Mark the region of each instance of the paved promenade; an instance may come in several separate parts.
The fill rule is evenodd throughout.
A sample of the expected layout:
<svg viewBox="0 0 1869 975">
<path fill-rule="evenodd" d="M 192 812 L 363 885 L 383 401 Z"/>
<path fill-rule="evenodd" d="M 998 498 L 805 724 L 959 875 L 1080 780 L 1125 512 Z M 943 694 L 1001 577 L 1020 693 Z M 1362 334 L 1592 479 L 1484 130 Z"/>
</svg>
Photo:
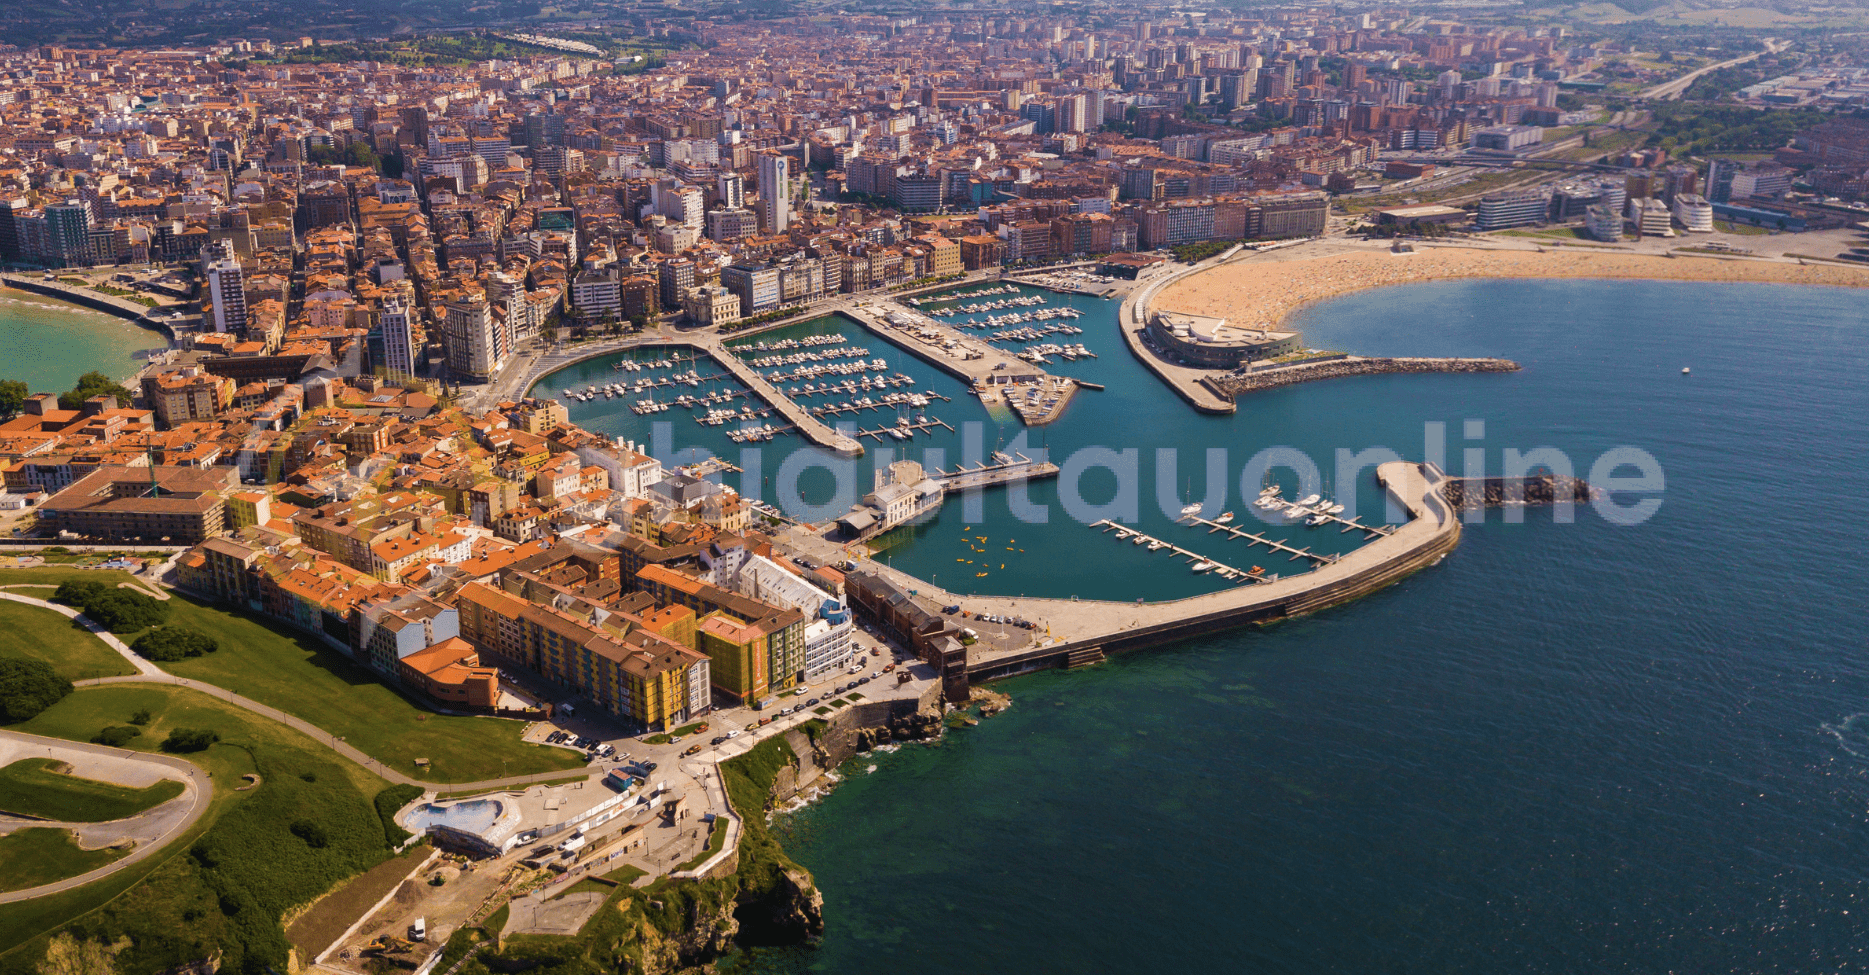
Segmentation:
<svg viewBox="0 0 1869 975">
<path fill-rule="evenodd" d="M 0 834 L 27 828 L 59 828 L 73 830 L 84 848 L 95 849 L 128 839 L 136 843 L 130 854 L 86 873 L 48 884 L 0 894 L 0 905 L 52 895 L 97 881 L 144 860 L 192 828 L 206 811 L 213 792 L 209 777 L 191 763 L 172 757 L 10 731 L 0 730 L 0 766 L 38 756 L 68 763 L 82 776 L 139 788 L 165 778 L 181 781 L 185 789 L 181 795 L 133 817 L 108 823 L 72 823 L 50 822 L 0 815 Z"/>
<path fill-rule="evenodd" d="M 1175 392 L 1201 413 L 1230 414 L 1236 412 L 1236 405 L 1201 384 L 1200 380 L 1219 371 L 1184 367 L 1163 359 L 1144 343 L 1143 337 L 1151 302 L 1168 285 L 1184 277 L 1226 262 L 1230 257 L 1224 256 L 1215 262 L 1176 269 L 1165 273 L 1156 270 L 1152 279 L 1132 290 L 1121 304 L 1117 318 L 1118 326 L 1131 353 Z"/>
</svg>

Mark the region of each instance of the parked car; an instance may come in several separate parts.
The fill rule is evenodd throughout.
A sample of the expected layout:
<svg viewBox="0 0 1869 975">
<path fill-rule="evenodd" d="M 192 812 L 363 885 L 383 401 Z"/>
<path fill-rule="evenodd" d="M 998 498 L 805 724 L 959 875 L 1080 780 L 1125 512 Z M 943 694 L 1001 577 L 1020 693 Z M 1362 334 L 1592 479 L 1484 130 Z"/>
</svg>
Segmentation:
<svg viewBox="0 0 1869 975">
<path fill-rule="evenodd" d="M 723 737 L 730 740 L 737 737 L 742 733 L 738 730 L 729 730 Z"/>
<path fill-rule="evenodd" d="M 812 698 L 807 701 L 805 706 L 809 707 L 817 705 L 820 703 L 820 699 L 816 698 Z"/>
<path fill-rule="evenodd" d="M 669 741 L 671 744 L 678 743 L 683 740 L 684 736 L 678 735 L 670 736 Z"/>
<path fill-rule="evenodd" d="M 718 746 L 722 744 L 727 740 L 725 736 L 716 736 L 711 741 L 711 746 Z"/>
<path fill-rule="evenodd" d="M 860 685 L 869 683 L 871 679 L 870 677 L 864 677 L 859 679 L 857 683 Z"/>
</svg>

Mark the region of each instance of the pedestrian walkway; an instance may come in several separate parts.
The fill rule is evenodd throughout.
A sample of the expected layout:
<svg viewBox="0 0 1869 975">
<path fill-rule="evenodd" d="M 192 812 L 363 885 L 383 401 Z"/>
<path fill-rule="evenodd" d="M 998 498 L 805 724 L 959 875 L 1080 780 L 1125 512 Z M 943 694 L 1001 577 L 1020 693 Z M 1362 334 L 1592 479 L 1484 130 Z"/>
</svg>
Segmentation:
<svg viewBox="0 0 1869 975">
<path fill-rule="evenodd" d="M 76 621 L 125 658 L 146 679 L 153 677 L 163 677 L 168 676 L 152 663 L 139 656 L 114 635 L 73 608 L 44 600 L 0 590 L 0 599 L 43 608 L 51 610 Z M 139 588 L 134 589 L 140 592 L 147 592 Z"/>
<path fill-rule="evenodd" d="M 83 874 L 48 884 L 0 894 L 0 905 L 52 895 L 88 884 L 143 861 L 192 828 L 206 811 L 213 793 L 210 778 L 191 763 L 172 757 L 10 731 L 0 730 L 0 766 L 30 757 L 43 757 L 91 766 L 126 766 L 140 777 L 174 778 L 185 785 L 182 795 L 131 818 L 104 824 L 30 821 L 12 817 L 0 817 L 0 833 L 26 828 L 61 828 L 70 830 L 92 849 L 122 839 L 134 840 L 136 847 L 130 854 Z M 160 766 L 139 769 L 134 766 Z"/>
</svg>

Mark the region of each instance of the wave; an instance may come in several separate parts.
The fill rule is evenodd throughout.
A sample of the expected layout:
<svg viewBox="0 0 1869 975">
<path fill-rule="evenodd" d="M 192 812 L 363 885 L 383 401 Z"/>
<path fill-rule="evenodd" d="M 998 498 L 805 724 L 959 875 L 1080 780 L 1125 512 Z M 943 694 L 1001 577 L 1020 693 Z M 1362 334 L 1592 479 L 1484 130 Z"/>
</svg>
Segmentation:
<svg viewBox="0 0 1869 975">
<path fill-rule="evenodd" d="M 1852 756 L 1869 760 L 1869 719 L 1869 711 L 1850 715 L 1837 723 L 1821 723 L 1820 728 L 1835 738 L 1842 749 Z"/>
</svg>

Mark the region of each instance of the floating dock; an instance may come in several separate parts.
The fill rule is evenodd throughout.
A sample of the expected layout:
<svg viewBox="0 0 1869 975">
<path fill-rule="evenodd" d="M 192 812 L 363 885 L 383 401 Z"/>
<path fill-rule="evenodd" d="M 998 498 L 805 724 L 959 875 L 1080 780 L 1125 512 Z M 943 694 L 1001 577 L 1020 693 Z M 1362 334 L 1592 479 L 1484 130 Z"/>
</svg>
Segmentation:
<svg viewBox="0 0 1869 975">
<path fill-rule="evenodd" d="M 1226 532 L 1236 539 L 1244 539 L 1253 544 L 1263 545 L 1277 552 L 1290 554 L 1288 561 L 1303 557 L 1313 560 L 1314 565 L 1329 564 L 1338 560 L 1337 556 L 1325 555 L 1311 552 L 1308 548 L 1299 549 L 1282 542 L 1224 524 L 1194 516 L 1180 519 L 1187 523 L 1205 526 L 1210 529 L 1209 534 L 1217 532 Z"/>
<path fill-rule="evenodd" d="M 911 436 L 919 431 L 943 428 L 955 433 L 954 427 L 944 421 L 936 418 L 924 421 L 881 427 L 874 430 L 856 430 L 856 437 L 873 437 L 880 442 L 885 437 L 892 436 L 892 431 L 900 429 Z"/>
<path fill-rule="evenodd" d="M 951 471 L 935 470 L 927 472 L 930 477 L 940 481 L 947 491 L 981 488 L 1014 481 L 1052 477 L 1060 473 L 1057 465 L 1044 461 L 1036 461 L 1022 454 L 1014 454 L 1010 459 L 999 463 L 969 468 L 962 464 Z"/>
<path fill-rule="evenodd" d="M 1191 565 L 1208 564 L 1215 575 L 1225 579 L 1246 579 L 1258 582 L 1269 582 L 1274 580 L 1257 573 L 1232 567 L 1211 558 L 1128 528 L 1120 524 L 1106 519 L 1092 523 L 1090 527 L 1097 528 L 1106 533 L 1114 528 L 1118 540 L 1130 540 L 1134 544 L 1144 544 L 1152 552 L 1166 549 L 1175 557 L 1183 557 L 1189 559 Z"/>
</svg>

